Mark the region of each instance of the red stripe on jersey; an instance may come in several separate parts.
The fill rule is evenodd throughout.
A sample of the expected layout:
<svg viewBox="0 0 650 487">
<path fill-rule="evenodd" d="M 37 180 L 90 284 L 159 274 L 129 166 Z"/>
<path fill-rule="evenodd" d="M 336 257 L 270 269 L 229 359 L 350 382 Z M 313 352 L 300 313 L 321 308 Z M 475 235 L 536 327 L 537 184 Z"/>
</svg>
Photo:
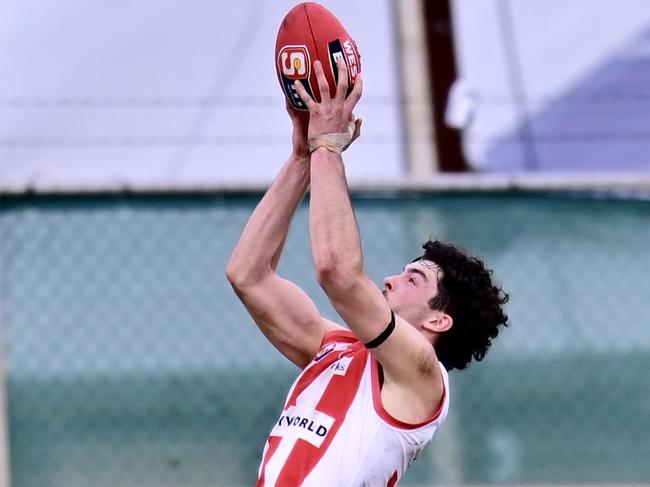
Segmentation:
<svg viewBox="0 0 650 487">
<path fill-rule="evenodd" d="M 291 395 L 285 405 L 285 409 L 296 404 L 297 397 L 303 392 L 305 388 L 309 386 L 316 377 L 325 370 L 335 361 L 339 358 L 338 354 L 330 353 L 304 371 L 298 379 Z M 336 330 L 326 334 L 321 344 L 319 352 L 323 349 L 323 346 L 336 342 L 347 342 L 352 343 L 357 341 L 353 334 L 346 330 Z"/>
<path fill-rule="evenodd" d="M 304 370 L 298 379 L 291 395 L 285 405 L 285 410 L 289 407 L 295 405 L 298 397 L 317 377 L 337 360 L 339 359 L 338 354 L 334 353 L 330 353 L 324 356 L 321 360 L 315 363 L 308 368 Z"/>
<path fill-rule="evenodd" d="M 432 422 L 438 418 L 442 412 L 446 396 L 446 391 L 443 379 L 443 389 L 440 401 L 437 409 L 431 417 L 424 421 L 419 423 L 410 423 L 404 422 L 392 416 L 384 407 L 381 398 L 381 392 L 378 368 L 381 366 L 376 359 L 372 358 L 371 366 L 372 388 L 373 405 L 377 413 L 387 424 L 404 429 L 416 429 L 426 425 Z"/>
<path fill-rule="evenodd" d="M 326 344 L 335 342 L 346 343 L 353 343 L 358 341 L 354 334 L 350 331 L 346 330 L 334 330 L 326 334 L 321 344 L 321 347 Z"/>
<path fill-rule="evenodd" d="M 265 480 L 265 471 L 267 464 L 269 460 L 273 455 L 279 446 L 282 439 L 281 437 L 274 436 L 268 438 L 268 446 L 266 450 L 260 470 L 260 475 L 255 487 L 263 487 Z"/>
<path fill-rule="evenodd" d="M 353 358 L 348 367 L 345 375 L 333 375 L 318 404 L 315 409 L 334 418 L 334 422 L 320 448 L 315 446 L 304 440 L 298 439 L 287 459 L 279 475 L 275 485 L 284 487 L 301 485 L 326 452 L 341 426 L 358 390 L 369 353 L 364 349 L 360 348 L 354 352 Z"/>
<path fill-rule="evenodd" d="M 386 486 L 387 487 L 393 487 L 397 484 L 398 476 L 397 472 L 395 471 L 389 480 Z"/>
</svg>

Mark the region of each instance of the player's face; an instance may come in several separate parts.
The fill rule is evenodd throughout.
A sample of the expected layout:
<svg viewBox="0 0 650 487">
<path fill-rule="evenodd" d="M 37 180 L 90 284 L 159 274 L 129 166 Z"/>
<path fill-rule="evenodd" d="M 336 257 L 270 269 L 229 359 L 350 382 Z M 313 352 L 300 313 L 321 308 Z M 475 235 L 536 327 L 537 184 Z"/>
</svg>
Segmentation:
<svg viewBox="0 0 650 487">
<path fill-rule="evenodd" d="M 384 281 L 384 288 L 382 292 L 392 310 L 396 313 L 412 323 L 426 318 L 430 311 L 428 303 L 437 293 L 437 284 L 441 270 L 434 262 L 427 260 L 421 260 L 407 265 L 401 274 L 387 277 Z"/>
</svg>

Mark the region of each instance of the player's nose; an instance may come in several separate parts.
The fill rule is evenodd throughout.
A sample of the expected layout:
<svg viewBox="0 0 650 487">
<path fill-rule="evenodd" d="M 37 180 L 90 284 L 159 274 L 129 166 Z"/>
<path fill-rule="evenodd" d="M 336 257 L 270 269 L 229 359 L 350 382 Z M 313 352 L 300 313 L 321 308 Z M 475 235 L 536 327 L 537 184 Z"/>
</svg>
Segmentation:
<svg viewBox="0 0 650 487">
<path fill-rule="evenodd" d="M 384 285 L 385 289 L 389 291 L 392 290 L 393 286 L 393 277 L 386 277 L 384 280 Z"/>
</svg>

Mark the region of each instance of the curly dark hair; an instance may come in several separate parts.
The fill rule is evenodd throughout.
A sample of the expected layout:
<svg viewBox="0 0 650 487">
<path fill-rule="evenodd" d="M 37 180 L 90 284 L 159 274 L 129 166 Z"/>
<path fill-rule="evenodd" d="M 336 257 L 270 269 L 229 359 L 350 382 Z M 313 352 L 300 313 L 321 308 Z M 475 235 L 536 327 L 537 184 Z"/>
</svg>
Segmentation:
<svg viewBox="0 0 650 487">
<path fill-rule="evenodd" d="M 431 309 L 444 311 L 453 318 L 453 326 L 441 335 L 435 347 L 438 358 L 447 370 L 466 368 L 472 360 L 481 361 L 485 356 L 500 328 L 507 325 L 508 318 L 501 307 L 509 300 L 509 295 L 491 281 L 492 271 L 485 268 L 484 262 L 478 258 L 470 256 L 452 244 L 429 240 L 423 246 L 424 254 L 413 261 L 430 260 L 439 266 L 442 271 L 442 276 L 438 283 L 438 293 L 428 302 Z"/>
</svg>

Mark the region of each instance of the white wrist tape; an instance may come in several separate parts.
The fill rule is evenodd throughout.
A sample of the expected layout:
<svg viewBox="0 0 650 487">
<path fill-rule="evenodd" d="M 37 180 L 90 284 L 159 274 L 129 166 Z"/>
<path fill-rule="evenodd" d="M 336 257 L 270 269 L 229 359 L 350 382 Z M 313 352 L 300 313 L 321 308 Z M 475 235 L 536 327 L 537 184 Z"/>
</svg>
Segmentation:
<svg viewBox="0 0 650 487">
<path fill-rule="evenodd" d="M 350 146 L 352 142 L 359 137 L 362 119 L 357 119 L 352 114 L 352 119 L 348 124 L 348 128 L 347 132 L 341 133 L 331 133 L 325 134 L 309 139 L 308 142 L 310 153 L 317 149 L 323 147 L 334 153 L 340 154 Z"/>
</svg>

